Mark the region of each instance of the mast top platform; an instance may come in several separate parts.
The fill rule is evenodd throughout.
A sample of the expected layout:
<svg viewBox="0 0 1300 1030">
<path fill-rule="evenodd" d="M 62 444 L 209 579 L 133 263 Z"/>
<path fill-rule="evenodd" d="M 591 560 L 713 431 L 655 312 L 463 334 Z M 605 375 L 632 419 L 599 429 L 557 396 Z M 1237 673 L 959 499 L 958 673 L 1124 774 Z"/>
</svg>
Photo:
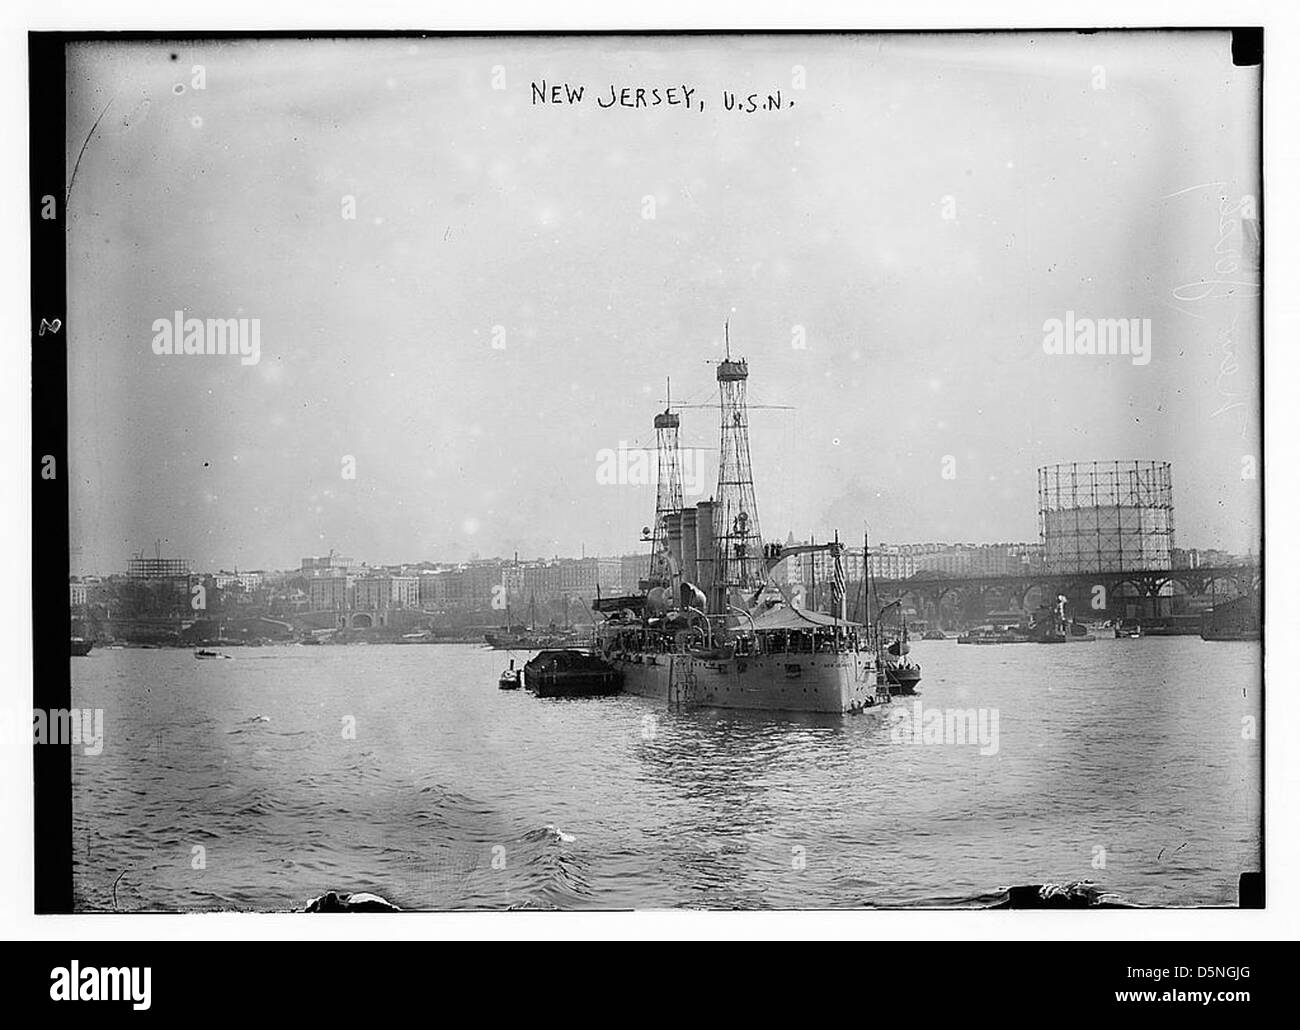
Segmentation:
<svg viewBox="0 0 1300 1030">
<path fill-rule="evenodd" d="M 717 375 L 718 382 L 731 382 L 748 380 L 748 373 L 746 361 L 742 358 L 732 359 L 730 352 L 729 335 L 729 321 L 724 322 L 725 359 L 718 364 Z"/>
<path fill-rule="evenodd" d="M 718 363 L 716 375 L 718 382 L 739 381 L 747 380 L 748 376 L 747 364 L 744 359 L 732 359 L 728 358 Z"/>
</svg>

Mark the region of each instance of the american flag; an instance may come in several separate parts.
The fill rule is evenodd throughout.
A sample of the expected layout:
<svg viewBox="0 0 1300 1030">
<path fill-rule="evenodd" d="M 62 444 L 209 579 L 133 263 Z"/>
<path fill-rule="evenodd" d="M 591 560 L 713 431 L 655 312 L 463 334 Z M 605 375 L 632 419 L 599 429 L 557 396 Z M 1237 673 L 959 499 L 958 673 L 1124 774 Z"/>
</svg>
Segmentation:
<svg viewBox="0 0 1300 1030">
<path fill-rule="evenodd" d="M 833 551 L 834 559 L 834 575 L 832 587 L 832 600 L 836 617 L 843 617 L 846 588 L 845 574 L 841 549 L 837 548 Z"/>
</svg>

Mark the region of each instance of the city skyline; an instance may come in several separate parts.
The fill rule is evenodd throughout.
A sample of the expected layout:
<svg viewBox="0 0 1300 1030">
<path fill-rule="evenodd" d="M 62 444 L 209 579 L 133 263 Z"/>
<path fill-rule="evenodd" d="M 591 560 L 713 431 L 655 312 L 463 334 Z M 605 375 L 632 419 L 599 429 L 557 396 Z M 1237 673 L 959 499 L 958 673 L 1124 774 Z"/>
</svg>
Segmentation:
<svg viewBox="0 0 1300 1030">
<path fill-rule="evenodd" d="M 190 575 L 226 575 L 248 573 L 274 573 L 288 575 L 312 571 L 302 563 L 333 557 L 352 563 L 349 567 L 361 570 L 384 570 L 425 566 L 449 569 L 476 563 L 509 565 L 517 562 L 520 566 L 552 562 L 640 558 L 650 561 L 649 541 L 639 541 L 647 545 L 645 550 L 632 550 L 613 553 L 532 555 L 472 554 L 464 558 L 455 559 L 432 557 L 409 558 L 392 561 L 357 560 L 337 552 L 326 555 L 300 555 L 296 565 L 254 565 L 225 561 L 203 563 L 184 555 L 162 555 L 162 561 L 173 560 L 187 562 Z M 1019 548 L 1042 549 L 1042 540 L 952 541 L 890 541 L 869 542 L 872 557 L 889 557 L 924 548 L 975 549 Z M 130 562 L 142 556 L 151 561 L 143 550 L 136 550 L 122 567 L 71 573 L 73 579 L 127 575 Z M 1220 548 L 1176 546 L 1175 553 L 1219 554 L 1236 559 L 1259 557 L 1255 551 L 1229 552 Z M 842 540 L 848 554 L 862 555 L 862 544 Z M 808 542 L 812 536 L 796 537 L 790 532 L 780 541 Z"/>
</svg>

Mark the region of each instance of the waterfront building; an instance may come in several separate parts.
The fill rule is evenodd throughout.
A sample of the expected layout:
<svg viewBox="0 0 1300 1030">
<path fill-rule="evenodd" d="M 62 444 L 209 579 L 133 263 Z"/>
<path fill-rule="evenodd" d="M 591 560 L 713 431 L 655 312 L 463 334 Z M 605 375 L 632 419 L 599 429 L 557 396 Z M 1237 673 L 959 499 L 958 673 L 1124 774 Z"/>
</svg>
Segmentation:
<svg viewBox="0 0 1300 1030">
<path fill-rule="evenodd" d="M 612 558 L 585 557 L 576 559 L 562 559 L 559 564 L 559 594 L 566 597 L 571 596 L 594 598 L 598 589 L 604 596 L 613 596 L 620 592 L 622 585 L 622 559 Z"/>
<path fill-rule="evenodd" d="M 308 589 L 311 611 L 345 611 L 351 606 L 351 592 L 352 582 L 351 578 L 343 575 L 316 575 L 309 580 Z"/>
<path fill-rule="evenodd" d="M 332 552 L 328 555 L 323 557 L 305 557 L 301 559 L 301 572 L 310 575 L 333 575 L 341 573 L 345 574 L 352 569 L 355 564 L 354 559 L 337 555 Z"/>
<path fill-rule="evenodd" d="M 508 565 L 502 569 L 503 584 L 512 603 L 529 602 L 535 599 L 539 603 L 546 603 L 560 596 L 560 567 L 556 561 L 539 561 Z"/>
</svg>

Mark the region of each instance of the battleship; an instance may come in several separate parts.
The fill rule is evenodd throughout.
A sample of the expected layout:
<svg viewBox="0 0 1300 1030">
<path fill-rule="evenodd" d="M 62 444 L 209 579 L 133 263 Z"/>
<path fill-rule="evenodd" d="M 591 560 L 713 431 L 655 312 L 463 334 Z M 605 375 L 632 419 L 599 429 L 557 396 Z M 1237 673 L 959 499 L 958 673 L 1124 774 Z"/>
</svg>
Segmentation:
<svg viewBox="0 0 1300 1030">
<path fill-rule="evenodd" d="M 678 439 L 680 416 L 670 405 L 654 418 L 659 471 L 649 573 L 638 594 L 598 599 L 592 608 L 602 619 L 596 631 L 595 652 L 622 674 L 624 691 L 677 706 L 835 713 L 858 712 L 889 701 L 889 687 L 868 627 L 846 619 L 844 549 L 840 542 L 787 546 L 762 541 L 750 461 L 746 359 L 732 356 L 727 333 L 725 358 L 717 364 L 721 443 L 716 496 L 689 508 L 683 502 Z M 803 609 L 777 575 L 780 564 L 795 555 L 822 553 L 833 566 L 833 613 Z"/>
</svg>

